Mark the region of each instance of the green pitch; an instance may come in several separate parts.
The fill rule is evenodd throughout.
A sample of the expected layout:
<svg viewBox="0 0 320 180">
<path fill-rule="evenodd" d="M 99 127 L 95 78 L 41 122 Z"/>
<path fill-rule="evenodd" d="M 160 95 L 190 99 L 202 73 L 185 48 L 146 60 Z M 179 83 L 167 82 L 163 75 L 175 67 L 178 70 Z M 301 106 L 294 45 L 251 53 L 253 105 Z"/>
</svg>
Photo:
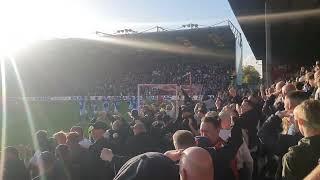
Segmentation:
<svg viewBox="0 0 320 180">
<path fill-rule="evenodd" d="M 50 136 L 56 132 L 63 130 L 63 131 L 68 132 L 72 126 L 76 125 L 80 125 L 80 110 L 80 106 L 78 102 L 74 101 L 52 101 L 48 102 L 42 101 L 31 101 L 29 103 L 35 129 L 35 131 L 40 130 L 46 130 Z M 7 114 L 6 137 L 7 141 L 6 146 L 13 146 L 21 144 L 28 145 L 28 144 L 32 145 L 32 135 L 28 121 L 27 114 L 24 107 L 22 101 L 18 102 L 8 102 L 7 109 Z M 128 103 L 122 101 L 120 102 L 119 113 L 124 117 L 122 118 L 128 119 Z M 84 121 L 81 125 L 84 129 L 85 136 L 87 134 L 88 124 L 89 120 Z M 97 103 L 98 107 L 98 111 L 103 111 L 103 105 L 102 101 Z M 111 104 L 109 105 L 109 111 L 113 111 Z M 0 126 L 2 127 L 2 116 Z M 89 110 L 90 112 L 93 110 Z M 1 135 L 2 137 L 2 130 Z"/>
<path fill-rule="evenodd" d="M 44 129 L 48 131 L 49 135 L 61 130 L 67 131 L 74 125 L 79 125 L 79 105 L 77 102 L 65 101 L 56 101 L 54 102 L 30 102 L 30 107 L 33 119 L 33 123 L 36 130 Z M 28 122 L 27 115 L 22 102 L 17 103 L 13 102 L 9 102 L 7 109 L 7 124 L 6 129 L 7 145 L 32 144 L 31 136 L 32 136 Z M 2 128 L 2 122 L 1 125 Z"/>
</svg>

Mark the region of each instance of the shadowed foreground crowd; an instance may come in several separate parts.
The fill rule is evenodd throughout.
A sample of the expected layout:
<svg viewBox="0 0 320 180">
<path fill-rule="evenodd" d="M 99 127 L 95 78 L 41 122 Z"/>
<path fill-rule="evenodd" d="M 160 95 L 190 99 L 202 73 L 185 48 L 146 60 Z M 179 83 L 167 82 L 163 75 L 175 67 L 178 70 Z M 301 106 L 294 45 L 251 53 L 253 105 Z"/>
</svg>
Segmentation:
<svg viewBox="0 0 320 180">
<path fill-rule="evenodd" d="M 195 102 L 181 89 L 185 97 L 183 105 L 179 107 L 177 113 L 171 104 L 162 104 L 158 106 L 145 106 L 140 110 L 131 110 L 130 115 L 130 121 L 126 121 L 120 116 L 112 116 L 102 121 L 96 121 L 89 128 L 90 137 L 85 138 L 82 127 L 76 126 L 72 127 L 68 133 L 59 132 L 49 138 L 46 131 L 37 131 L 36 138 L 38 148 L 29 162 L 25 163 L 19 159 L 19 151 L 13 147 L 7 147 L 2 151 L 5 155 L 4 180 L 25 180 L 29 179 L 64 180 L 176 180 L 221 180 L 282 179 L 287 180 L 320 179 L 320 111 L 320 65 L 318 61 L 314 68 L 307 70 L 301 67 L 301 72 L 297 76 L 295 82 L 280 81 L 267 88 L 263 88 L 243 97 L 238 94 L 236 88 L 232 87 L 228 88 L 228 97 L 217 96 L 213 99 L 206 96 L 199 102 Z"/>
</svg>

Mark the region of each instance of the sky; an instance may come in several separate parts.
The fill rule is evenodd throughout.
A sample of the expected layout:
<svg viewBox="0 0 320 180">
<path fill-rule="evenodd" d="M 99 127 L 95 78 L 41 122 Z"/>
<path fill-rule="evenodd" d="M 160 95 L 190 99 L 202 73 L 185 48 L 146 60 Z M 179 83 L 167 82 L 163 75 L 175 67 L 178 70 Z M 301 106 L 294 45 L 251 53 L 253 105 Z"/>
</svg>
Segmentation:
<svg viewBox="0 0 320 180">
<path fill-rule="evenodd" d="M 0 28 L 0 50 L 7 46 L 15 47 L 22 43 L 41 39 L 48 39 L 56 37 L 84 37 L 89 35 L 93 35 L 95 31 L 100 31 L 108 33 L 113 33 L 120 29 L 129 28 L 137 31 L 141 31 L 157 25 L 171 29 L 175 29 L 181 27 L 181 25 L 189 23 L 194 23 L 205 26 L 214 24 L 227 19 L 231 20 L 242 33 L 242 31 L 237 21 L 227 0 L 129 0 L 27 0 L 2 0 L 0 3 L 0 21 L 5 28 Z M 244 36 L 244 64 L 248 64 L 249 61 L 255 64 L 255 59 L 249 45 Z"/>
</svg>

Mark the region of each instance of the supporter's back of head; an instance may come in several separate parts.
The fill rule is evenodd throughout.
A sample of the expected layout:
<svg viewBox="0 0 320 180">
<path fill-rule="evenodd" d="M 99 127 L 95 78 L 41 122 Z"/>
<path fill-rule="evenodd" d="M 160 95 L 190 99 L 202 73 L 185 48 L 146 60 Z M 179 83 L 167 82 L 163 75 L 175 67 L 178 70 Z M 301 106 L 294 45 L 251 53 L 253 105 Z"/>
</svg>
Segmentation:
<svg viewBox="0 0 320 180">
<path fill-rule="evenodd" d="M 123 165 L 114 179 L 115 180 L 170 180 L 179 180 L 179 172 L 178 168 L 174 162 L 163 154 L 154 152 L 148 152 L 150 153 L 145 153 L 132 158 Z"/>
<path fill-rule="evenodd" d="M 302 91 L 291 91 L 293 92 L 289 92 L 286 96 L 284 102 L 285 110 L 292 110 L 298 105 L 309 98 L 307 93 L 306 93 Z"/>
<path fill-rule="evenodd" d="M 36 132 L 36 138 L 38 142 L 40 149 L 40 151 L 47 151 L 49 150 L 49 146 L 48 137 L 47 131 L 43 130 L 40 130 Z"/>
<path fill-rule="evenodd" d="M 288 93 L 296 90 L 296 87 L 291 83 L 289 83 L 285 85 L 282 87 L 282 94 L 284 98 Z"/>
<path fill-rule="evenodd" d="M 55 138 L 55 139 L 58 145 L 61 144 L 66 144 L 66 134 L 62 131 L 60 131 L 56 133 L 52 136 Z"/>
<path fill-rule="evenodd" d="M 76 145 L 76 144 L 78 145 L 81 139 L 80 135 L 78 133 L 74 132 L 70 132 L 69 134 L 68 132 L 67 139 L 67 144 L 70 145 Z"/>
<path fill-rule="evenodd" d="M 145 133 L 146 132 L 146 128 L 144 124 L 142 123 L 137 123 L 132 127 L 134 134 L 135 135 L 139 135 L 137 134 Z"/>
<path fill-rule="evenodd" d="M 212 159 L 210 155 L 206 150 L 199 147 L 191 147 L 183 151 L 182 156 L 180 160 L 180 180 L 212 180 L 214 176 Z"/>
<path fill-rule="evenodd" d="M 5 153 L 5 160 L 18 160 L 19 158 L 19 153 L 17 149 L 11 146 L 9 146 L 5 148 L 3 153 Z"/>
<path fill-rule="evenodd" d="M 302 91 L 303 89 L 304 84 L 301 82 L 296 82 L 295 84 L 296 90 Z"/>
<path fill-rule="evenodd" d="M 305 101 L 299 105 L 294 109 L 294 117 L 298 124 L 300 132 L 306 137 L 310 137 L 316 135 L 320 135 L 320 101 L 316 100 L 308 100 L 306 101 Z"/>
<path fill-rule="evenodd" d="M 196 145 L 195 140 L 193 135 L 190 131 L 184 130 L 179 130 L 175 132 L 173 136 L 173 140 L 175 148 L 176 149 L 185 149 Z"/>
</svg>

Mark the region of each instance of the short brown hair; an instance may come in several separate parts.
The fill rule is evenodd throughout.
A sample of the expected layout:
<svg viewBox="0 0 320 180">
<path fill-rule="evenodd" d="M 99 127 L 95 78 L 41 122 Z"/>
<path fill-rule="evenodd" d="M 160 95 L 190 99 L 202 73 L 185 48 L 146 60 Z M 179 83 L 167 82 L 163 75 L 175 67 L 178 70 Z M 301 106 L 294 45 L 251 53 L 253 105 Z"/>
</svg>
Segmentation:
<svg viewBox="0 0 320 180">
<path fill-rule="evenodd" d="M 175 132 L 173 136 L 173 140 L 175 144 L 178 148 L 185 149 L 189 147 L 191 147 L 195 145 L 195 140 L 193 135 L 190 131 L 184 130 L 179 130 Z"/>
<path fill-rule="evenodd" d="M 80 135 L 76 132 L 71 132 L 67 134 L 67 144 L 78 144 L 80 141 Z"/>
<path fill-rule="evenodd" d="M 320 101 L 316 100 L 306 100 L 295 108 L 294 113 L 297 117 L 298 118 L 300 118 L 306 122 L 305 125 L 307 127 L 316 130 L 320 131 Z"/>
<path fill-rule="evenodd" d="M 220 128 L 220 123 L 218 119 L 213 117 L 205 117 L 201 119 L 201 122 L 204 123 L 208 123 L 212 124 L 215 128 Z"/>
<path fill-rule="evenodd" d="M 285 98 L 287 98 L 296 105 L 298 105 L 304 101 L 309 99 L 309 97 L 307 93 L 302 91 L 292 91 L 288 93 Z"/>
</svg>

